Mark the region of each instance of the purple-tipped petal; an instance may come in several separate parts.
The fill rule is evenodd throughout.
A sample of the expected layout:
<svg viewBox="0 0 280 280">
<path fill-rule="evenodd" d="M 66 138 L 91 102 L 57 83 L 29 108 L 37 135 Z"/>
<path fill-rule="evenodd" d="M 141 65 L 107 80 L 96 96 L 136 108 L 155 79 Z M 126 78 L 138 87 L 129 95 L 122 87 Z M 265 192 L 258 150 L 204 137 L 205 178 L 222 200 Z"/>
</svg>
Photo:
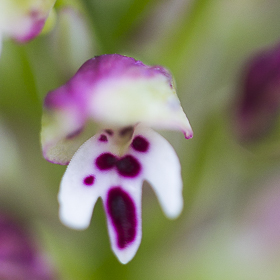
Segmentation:
<svg viewBox="0 0 280 280">
<path fill-rule="evenodd" d="M 76 137 L 72 138 L 71 149 L 66 149 L 67 155 L 62 147 L 65 142 L 68 142 L 67 136 L 72 134 L 78 129 L 85 126 L 87 121 L 90 120 L 113 127 L 129 127 L 141 122 L 147 125 L 165 129 L 173 129 L 182 130 L 186 138 L 192 138 L 192 131 L 188 120 L 181 107 L 174 88 L 172 78 L 166 69 L 156 66 L 148 66 L 130 57 L 115 54 L 111 55 L 104 55 L 88 60 L 68 82 L 59 88 L 48 93 L 45 100 L 44 107 L 44 113 L 41 138 L 45 158 L 51 162 L 66 164 L 71 158 L 77 145 L 74 144 Z"/>
<path fill-rule="evenodd" d="M 38 0 L 24 0 L 20 1 L 16 0 L 0 0 L 0 33 L 2 33 L 6 36 L 8 36 L 16 40 L 17 42 L 24 43 L 34 38 L 39 35 L 43 28 L 45 24 L 47 18 L 56 0 L 46 0 L 42 1 Z"/>
</svg>

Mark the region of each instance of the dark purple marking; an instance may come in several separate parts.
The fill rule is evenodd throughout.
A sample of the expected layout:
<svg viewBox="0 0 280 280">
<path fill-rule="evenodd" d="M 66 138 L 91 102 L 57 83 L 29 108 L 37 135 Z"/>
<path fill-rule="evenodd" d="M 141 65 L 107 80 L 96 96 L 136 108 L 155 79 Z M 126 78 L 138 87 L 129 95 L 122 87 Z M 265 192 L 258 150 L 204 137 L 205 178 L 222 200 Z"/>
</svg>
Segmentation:
<svg viewBox="0 0 280 280">
<path fill-rule="evenodd" d="M 84 182 L 85 185 L 90 186 L 94 184 L 95 178 L 93 175 L 88 175 L 90 176 L 85 177 L 83 182 Z"/>
<path fill-rule="evenodd" d="M 105 134 L 101 134 L 99 138 L 99 141 L 103 142 L 107 142 L 108 140 L 107 136 Z"/>
<path fill-rule="evenodd" d="M 125 177 L 134 177 L 138 175 L 141 169 L 141 166 L 139 162 L 134 157 L 130 155 L 127 155 L 117 161 L 116 163 L 117 169 L 119 174 Z"/>
<path fill-rule="evenodd" d="M 109 215 L 111 219 L 115 230 L 117 234 L 117 244 L 120 249 L 126 248 L 129 244 L 135 240 L 137 229 L 137 225 L 136 210 L 134 202 L 128 193 L 124 192 L 120 187 L 114 187 L 109 190 L 106 205 L 107 210 Z"/>
<path fill-rule="evenodd" d="M 105 132 L 111 136 L 113 135 L 113 130 L 109 129 L 106 129 Z"/>
<path fill-rule="evenodd" d="M 66 138 L 70 140 L 71 139 L 72 139 L 77 136 L 81 133 L 82 133 L 83 129 L 83 127 L 80 128 L 69 134 L 68 134 Z"/>
<path fill-rule="evenodd" d="M 115 156 L 109 153 L 103 153 L 96 159 L 95 163 L 97 167 L 101 170 L 108 170 L 112 168 L 116 165 L 117 159 Z"/>
<path fill-rule="evenodd" d="M 144 137 L 140 136 L 136 136 L 133 140 L 132 142 L 132 146 L 136 151 L 143 152 L 147 152 L 147 151 L 149 148 L 149 143 Z"/>
<path fill-rule="evenodd" d="M 131 134 L 132 135 L 134 128 L 131 126 L 127 126 L 129 127 L 126 127 L 120 130 L 119 135 L 122 136 L 122 137 L 128 135 L 126 134 Z"/>
</svg>

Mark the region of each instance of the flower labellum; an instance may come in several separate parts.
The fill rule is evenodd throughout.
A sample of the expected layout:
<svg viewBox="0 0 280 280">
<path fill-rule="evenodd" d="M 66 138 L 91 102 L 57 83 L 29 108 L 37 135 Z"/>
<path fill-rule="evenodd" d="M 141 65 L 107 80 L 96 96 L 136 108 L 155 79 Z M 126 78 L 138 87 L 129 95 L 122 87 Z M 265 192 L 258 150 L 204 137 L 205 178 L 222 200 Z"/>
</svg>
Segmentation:
<svg viewBox="0 0 280 280">
<path fill-rule="evenodd" d="M 179 160 L 172 146 L 159 134 L 154 131 L 149 127 L 181 130 L 187 139 L 192 137 L 192 129 L 181 107 L 175 91 L 171 75 L 163 68 L 159 66 L 148 66 L 139 61 L 129 57 L 114 54 L 96 57 L 85 62 L 75 75 L 66 84 L 55 90 L 48 93 L 45 100 L 42 130 L 41 134 L 43 154 L 48 161 L 59 164 L 69 164 L 62 179 L 58 197 L 60 205 L 60 219 L 65 225 L 77 229 L 84 229 L 88 227 L 91 219 L 93 208 L 98 198 L 101 197 L 107 217 L 107 223 L 112 249 L 122 263 L 127 263 L 133 258 L 140 244 L 142 232 L 141 211 L 142 183 L 145 179 L 151 184 L 166 215 L 171 218 L 175 218 L 180 214 L 183 205 L 181 171 Z M 103 128 L 96 134 L 88 140 L 86 124 L 90 121 L 97 123 Z"/>
</svg>

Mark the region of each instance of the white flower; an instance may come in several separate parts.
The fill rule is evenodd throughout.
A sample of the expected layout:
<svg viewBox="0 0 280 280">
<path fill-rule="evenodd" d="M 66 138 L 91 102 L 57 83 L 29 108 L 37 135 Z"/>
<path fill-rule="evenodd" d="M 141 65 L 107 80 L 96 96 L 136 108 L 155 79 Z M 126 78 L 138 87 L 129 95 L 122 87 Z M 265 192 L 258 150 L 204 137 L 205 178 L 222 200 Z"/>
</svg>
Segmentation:
<svg viewBox="0 0 280 280">
<path fill-rule="evenodd" d="M 180 214 L 183 205 L 181 171 L 179 160 L 173 148 L 164 138 L 154 131 L 150 127 L 182 130 L 186 138 L 192 138 L 192 131 L 188 121 L 181 107 L 174 88 L 172 78 L 166 69 L 158 66 L 150 67 L 132 58 L 119 55 L 103 55 L 87 61 L 65 85 L 49 93 L 45 100 L 45 109 L 43 118 L 42 139 L 43 154 L 47 160 L 60 164 L 69 164 L 61 183 L 59 197 L 61 222 L 73 228 L 82 229 L 88 227 L 96 200 L 101 196 L 107 216 L 108 228 L 112 249 L 122 263 L 126 263 L 133 258 L 141 242 L 141 198 L 143 180 L 147 180 L 153 188 L 166 215 L 171 218 L 175 218 Z M 83 144 L 87 135 L 85 126 L 89 119 L 98 123 L 104 128 Z"/>
</svg>

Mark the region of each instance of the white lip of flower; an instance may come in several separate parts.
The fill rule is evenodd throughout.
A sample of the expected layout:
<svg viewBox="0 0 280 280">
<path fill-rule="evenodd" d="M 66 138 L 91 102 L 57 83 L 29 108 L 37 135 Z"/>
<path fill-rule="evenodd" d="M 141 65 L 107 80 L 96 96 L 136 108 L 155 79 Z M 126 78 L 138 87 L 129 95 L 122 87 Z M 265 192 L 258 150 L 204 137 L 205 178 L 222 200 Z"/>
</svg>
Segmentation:
<svg viewBox="0 0 280 280">
<path fill-rule="evenodd" d="M 28 41 L 36 37 L 42 30 L 44 26 L 46 20 L 56 0 L 1 0 L 0 3 L 0 54 L 3 36 L 7 36 L 12 38 L 18 42 L 23 43 Z"/>
<path fill-rule="evenodd" d="M 183 208 L 182 191 L 181 168 L 177 155 L 171 145 L 161 136 L 148 126 L 182 130 L 187 139 L 192 137 L 192 131 L 174 90 L 170 74 L 163 67 L 150 67 L 132 58 L 119 55 L 104 55 L 87 61 L 67 84 L 49 93 L 45 101 L 45 110 L 43 118 L 42 137 L 43 153 L 46 159 L 52 162 L 62 164 L 69 164 L 62 179 L 58 197 L 60 205 L 60 219 L 65 225 L 77 229 L 86 229 L 90 222 L 94 205 L 98 197 L 102 198 L 107 218 L 108 228 L 112 249 L 122 263 L 127 263 L 133 258 L 141 242 L 141 199 L 142 185 L 144 180 L 148 181 L 154 190 L 166 215 L 171 218 L 177 217 Z M 105 124 L 106 129 L 102 130 L 85 142 L 82 131 L 88 119 Z"/>
</svg>

